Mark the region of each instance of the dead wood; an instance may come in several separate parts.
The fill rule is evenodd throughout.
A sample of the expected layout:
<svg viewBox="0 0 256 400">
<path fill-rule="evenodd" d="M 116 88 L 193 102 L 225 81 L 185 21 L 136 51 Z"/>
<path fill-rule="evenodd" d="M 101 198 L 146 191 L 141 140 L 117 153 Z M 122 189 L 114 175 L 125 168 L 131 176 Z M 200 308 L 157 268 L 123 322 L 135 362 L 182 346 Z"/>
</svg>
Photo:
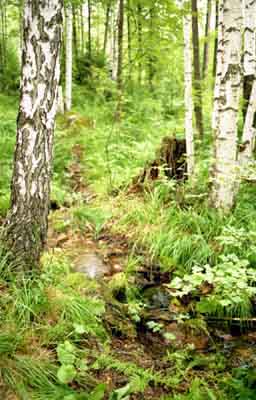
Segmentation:
<svg viewBox="0 0 256 400">
<path fill-rule="evenodd" d="M 133 179 L 133 185 L 138 185 L 143 184 L 148 181 L 152 181 L 156 180 L 161 177 L 162 171 L 168 179 L 175 179 L 178 181 L 184 181 L 186 178 L 187 169 L 186 156 L 186 143 L 185 139 L 178 139 L 175 137 L 167 136 L 162 139 L 161 147 L 156 151 L 156 158 L 152 161 L 147 164 L 143 170 L 138 176 Z"/>
</svg>

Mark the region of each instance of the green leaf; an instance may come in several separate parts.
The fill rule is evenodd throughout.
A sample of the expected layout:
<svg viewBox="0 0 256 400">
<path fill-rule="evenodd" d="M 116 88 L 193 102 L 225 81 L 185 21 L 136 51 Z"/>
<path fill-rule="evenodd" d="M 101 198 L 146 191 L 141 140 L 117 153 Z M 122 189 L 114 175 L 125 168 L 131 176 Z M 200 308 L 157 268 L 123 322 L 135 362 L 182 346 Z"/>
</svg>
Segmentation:
<svg viewBox="0 0 256 400">
<path fill-rule="evenodd" d="M 129 400 L 130 397 L 129 394 L 131 390 L 130 389 L 130 384 L 128 384 L 123 387 L 119 389 L 113 391 L 110 395 L 109 400 Z"/>
<path fill-rule="evenodd" d="M 73 365 L 62 365 L 59 369 L 57 373 L 57 376 L 60 382 L 64 384 L 67 384 L 73 381 L 76 375 L 76 371 Z"/>
<path fill-rule="evenodd" d="M 86 329 L 85 329 L 84 325 L 75 323 L 73 325 L 76 333 L 81 334 L 82 334 L 86 333 Z"/>
<path fill-rule="evenodd" d="M 88 397 L 88 400 L 102 400 L 104 397 L 106 386 L 105 384 L 99 384 Z"/>
<path fill-rule="evenodd" d="M 75 346 L 70 343 L 69 341 L 65 341 L 64 344 L 59 344 L 57 348 L 57 353 L 58 359 L 61 364 L 65 364 L 69 365 L 74 364 L 76 358 L 74 352 L 75 354 Z"/>
</svg>

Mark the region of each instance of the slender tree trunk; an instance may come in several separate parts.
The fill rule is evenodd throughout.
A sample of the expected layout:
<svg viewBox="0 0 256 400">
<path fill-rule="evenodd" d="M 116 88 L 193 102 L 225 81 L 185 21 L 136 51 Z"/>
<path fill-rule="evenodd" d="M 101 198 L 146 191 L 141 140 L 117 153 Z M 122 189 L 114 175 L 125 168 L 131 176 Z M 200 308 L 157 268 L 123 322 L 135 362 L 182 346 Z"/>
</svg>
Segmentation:
<svg viewBox="0 0 256 400">
<path fill-rule="evenodd" d="M 65 110 L 68 111 L 71 109 L 72 103 L 72 40 L 73 34 L 72 15 L 73 17 L 72 10 L 72 6 L 71 4 L 67 4 L 66 9 L 66 67 L 65 98 Z"/>
<path fill-rule="evenodd" d="M 108 41 L 109 25 L 110 19 L 111 5 L 111 1 L 109 1 L 107 5 L 105 21 L 104 41 L 103 48 L 104 56 L 106 53 L 107 45 Z"/>
<path fill-rule="evenodd" d="M 209 35 L 211 16 L 211 9 L 212 5 L 211 0 L 207 0 L 207 11 L 206 15 L 205 32 L 205 41 L 204 45 L 203 62 L 202 74 L 202 78 L 205 79 L 207 73 L 209 61 Z"/>
<path fill-rule="evenodd" d="M 85 40 L 84 29 L 85 31 L 84 21 L 83 8 L 81 4 L 80 7 L 80 14 L 81 30 L 81 51 L 83 56 L 85 52 Z"/>
<path fill-rule="evenodd" d="M 139 1 L 137 8 L 137 20 L 138 38 L 138 51 L 137 55 L 138 61 L 138 82 L 140 86 L 142 82 L 142 7 L 140 2 Z"/>
<path fill-rule="evenodd" d="M 218 33 L 217 37 L 216 54 L 216 72 L 214 92 L 213 108 L 212 119 L 212 128 L 214 132 L 217 130 L 219 119 L 219 104 L 221 96 L 221 82 L 223 66 L 222 67 L 223 46 L 224 42 L 223 33 L 223 10 L 224 4 L 223 0 L 218 1 L 219 6 L 218 13 L 218 27 L 217 31 Z"/>
<path fill-rule="evenodd" d="M 234 204 L 235 199 L 237 172 L 237 128 L 239 105 L 239 98 L 241 83 L 241 70 L 242 36 L 241 32 L 242 24 L 242 5 L 240 0 L 224 0 L 223 5 L 223 45 L 219 59 L 221 63 L 221 68 L 220 93 L 218 100 L 218 118 L 215 141 L 216 157 L 214 167 L 213 184 L 211 197 L 213 206 L 227 212 L 231 209 Z"/>
<path fill-rule="evenodd" d="M 251 92 L 250 99 L 247 109 L 243 132 L 241 150 L 239 154 L 239 161 L 242 168 L 242 173 L 248 162 L 252 159 L 253 151 L 255 146 L 256 126 L 256 80 L 254 80 Z"/>
<path fill-rule="evenodd" d="M 219 18 L 219 0 L 215 0 L 215 32 L 214 49 L 213 67 L 213 78 L 217 77 L 216 76 L 217 66 L 217 60 L 218 42 L 218 36 Z"/>
<path fill-rule="evenodd" d="M 77 11 L 76 7 L 73 4 L 72 6 L 72 21 L 73 29 L 72 27 L 73 33 L 72 37 L 73 41 L 73 48 L 75 64 L 77 67 L 78 63 L 78 43 L 77 26 L 77 19 L 76 15 Z"/>
<path fill-rule="evenodd" d="M 25 0 L 24 13 L 24 44 L 22 60 L 21 94 L 17 126 L 17 135 L 11 191 L 11 206 L 5 226 L 3 238 L 7 248 L 15 259 L 20 262 L 23 267 L 29 269 L 38 264 L 41 253 L 45 245 L 47 236 L 47 225 L 50 191 L 50 183 L 52 167 L 52 153 L 54 126 L 57 106 L 60 66 L 59 59 L 61 43 L 62 23 L 62 11 L 63 5 L 62 0 L 51 0 L 51 2 L 39 2 L 36 6 L 33 0 Z"/>
<path fill-rule="evenodd" d="M 20 66 L 22 62 L 22 58 L 23 40 L 23 6 L 24 8 L 23 0 L 19 0 L 19 6 L 18 4 L 19 12 L 19 46 L 18 53 L 20 64 Z"/>
<path fill-rule="evenodd" d="M 58 103 L 57 112 L 61 114 L 64 114 L 65 108 L 64 106 L 63 93 L 62 87 L 63 86 L 59 85 L 58 92 Z"/>
<path fill-rule="evenodd" d="M 6 28 L 5 19 L 5 12 L 6 4 L 5 0 L 1 0 L 0 6 L 0 17 L 1 19 L 0 23 L 1 27 L 1 40 L 0 38 L 1 44 L 1 66 L 0 66 L 2 74 L 4 72 L 6 65 L 6 37 L 5 26 Z"/>
<path fill-rule="evenodd" d="M 4 69 L 4 47 L 3 30 L 3 0 L 0 0 L 0 73 L 3 73 Z"/>
<path fill-rule="evenodd" d="M 91 61 L 92 55 L 92 43 L 91 26 L 91 0 L 88 0 L 88 56 Z"/>
<path fill-rule="evenodd" d="M 3 45 L 4 53 L 4 61 L 6 67 L 8 61 L 7 58 L 7 41 L 8 37 L 7 32 L 7 0 L 4 1 L 3 14 L 3 31 L 4 47 Z"/>
<path fill-rule="evenodd" d="M 154 61 L 153 51 L 154 33 L 154 24 L 155 10 L 154 5 L 153 5 L 150 10 L 149 16 L 150 15 L 149 25 L 150 47 L 149 52 L 150 52 L 149 56 L 148 65 L 149 70 L 148 73 L 149 87 L 152 92 L 154 89 L 153 81 L 155 72 Z"/>
<path fill-rule="evenodd" d="M 130 11 L 131 13 L 130 4 L 130 0 L 127 0 L 127 41 L 128 59 L 128 76 L 129 82 L 132 78 L 132 37 L 131 26 Z"/>
<path fill-rule="evenodd" d="M 244 12 L 244 71 L 243 92 L 243 96 L 244 100 L 243 105 L 243 111 L 244 121 L 246 118 L 246 114 L 249 102 L 253 84 L 255 78 L 256 64 L 256 4 L 256 0 L 244 0 L 245 9 Z"/>
<path fill-rule="evenodd" d="M 113 7 L 112 12 L 112 32 L 111 51 L 112 70 L 112 74 L 111 75 L 113 80 L 116 81 L 117 77 L 117 33 L 117 25 L 116 8 Z"/>
<path fill-rule="evenodd" d="M 184 42 L 184 77 L 185 91 L 184 95 L 185 105 L 185 126 L 186 148 L 187 159 L 188 171 L 188 176 L 192 176 L 194 169 L 194 148 L 193 125 L 193 111 L 192 88 L 192 59 L 191 36 L 191 20 L 190 16 L 183 16 Z"/>
<path fill-rule="evenodd" d="M 197 0 L 192 0 L 192 30 L 193 52 L 194 78 L 194 87 L 195 99 L 194 106 L 195 114 L 196 126 L 198 133 L 201 138 L 203 137 L 203 124 L 202 101 L 202 96 L 200 64 L 200 53 L 199 40 L 198 17 Z"/>
<path fill-rule="evenodd" d="M 117 75 L 117 83 L 118 99 L 116 115 L 116 118 L 119 122 L 121 119 L 122 106 L 123 86 L 123 37 L 124 15 L 124 0 L 119 0 L 118 22 L 118 54 Z"/>
<path fill-rule="evenodd" d="M 243 108 L 245 119 L 242 140 L 242 150 L 239 154 L 239 159 L 244 168 L 252 156 L 255 141 L 256 127 L 256 61 L 256 0 L 245 0 L 244 23 L 245 32 L 244 37 L 244 110 Z M 248 95 L 249 97 L 249 103 L 248 100 Z"/>
</svg>

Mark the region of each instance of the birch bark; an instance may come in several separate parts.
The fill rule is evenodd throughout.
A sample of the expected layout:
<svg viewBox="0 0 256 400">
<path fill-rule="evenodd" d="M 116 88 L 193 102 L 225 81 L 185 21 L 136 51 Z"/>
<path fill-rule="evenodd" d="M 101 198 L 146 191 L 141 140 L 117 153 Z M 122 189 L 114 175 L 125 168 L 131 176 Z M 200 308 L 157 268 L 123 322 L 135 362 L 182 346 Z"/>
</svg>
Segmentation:
<svg viewBox="0 0 256 400">
<path fill-rule="evenodd" d="M 223 0 L 219 0 L 218 2 L 219 8 L 217 15 L 218 15 L 218 36 L 216 48 L 216 68 L 215 66 L 216 72 L 214 92 L 213 108 L 212 119 L 212 128 L 215 132 L 216 130 L 218 125 L 219 115 L 219 107 L 220 95 L 221 83 L 222 71 L 223 41 L 223 10 L 224 4 Z"/>
<path fill-rule="evenodd" d="M 52 166 L 52 152 L 54 127 L 58 98 L 58 89 L 60 74 L 60 65 L 59 60 L 62 31 L 62 17 L 63 5 L 62 0 L 56 0 L 35 2 L 34 0 L 25 0 L 24 9 L 24 33 L 22 62 L 21 93 L 17 125 L 17 134 L 11 192 L 11 207 L 5 225 L 3 237 L 8 249 L 16 260 L 21 261 L 25 268 L 29 268 L 38 263 L 41 252 L 46 242 L 47 232 L 47 225 L 50 191 L 50 182 Z"/>
<path fill-rule="evenodd" d="M 204 46 L 203 61 L 202 74 L 202 78 L 205 79 L 207 73 L 209 61 L 209 36 L 211 17 L 211 13 L 212 7 L 211 0 L 207 0 L 207 10 L 206 14 L 205 31 L 205 41 Z"/>
<path fill-rule="evenodd" d="M 192 31 L 193 53 L 193 66 L 194 78 L 193 82 L 194 90 L 194 97 L 195 99 L 194 104 L 195 118 L 196 128 L 200 137 L 203 138 L 203 127 L 202 92 L 201 72 L 200 65 L 200 50 L 199 37 L 198 14 L 198 0 L 191 0 L 192 24 Z"/>
<path fill-rule="evenodd" d="M 186 148 L 187 160 L 188 172 L 188 176 L 192 175 L 194 171 L 194 149 L 193 126 L 193 111 L 192 88 L 192 59 L 191 36 L 191 17 L 187 15 L 183 17 L 184 43 L 184 78 L 185 90 L 184 94 L 185 106 L 185 128 Z"/>
<path fill-rule="evenodd" d="M 235 186 L 237 174 L 237 125 L 239 106 L 239 101 L 241 82 L 241 68 L 242 36 L 241 32 L 242 24 L 242 4 L 241 0 L 223 0 L 223 39 L 222 48 L 218 50 L 220 54 L 218 62 L 221 62 L 221 67 L 217 66 L 221 72 L 219 89 L 219 95 L 217 99 L 218 113 L 215 142 L 215 159 L 213 179 L 212 196 L 211 196 L 214 207 L 219 208 L 226 212 L 229 211 L 234 204 L 235 196 Z"/>
<path fill-rule="evenodd" d="M 255 122 L 256 106 L 256 0 L 244 0 L 244 86 L 249 86 L 249 96 L 248 101 L 245 99 L 247 103 L 245 106 L 245 120 L 242 138 L 242 152 L 239 153 L 239 159 L 241 166 L 245 166 L 252 156 L 254 146 L 256 130 Z"/>
<path fill-rule="evenodd" d="M 121 119 L 122 106 L 123 86 L 123 41 L 124 19 L 124 0 L 119 0 L 118 21 L 118 50 L 117 71 L 117 88 L 118 95 L 117 105 L 116 118 L 119 122 Z"/>
<path fill-rule="evenodd" d="M 256 28 L 255 30 L 256 22 L 256 0 L 243 0 L 244 8 L 244 89 L 244 104 L 243 109 L 244 119 L 245 119 L 250 97 L 254 79 L 255 79 L 256 47 Z"/>
<path fill-rule="evenodd" d="M 71 109 L 72 105 L 72 49 L 73 27 L 73 19 L 72 6 L 70 2 L 66 7 L 66 68 L 65 85 L 66 83 L 65 90 L 65 110 L 68 111 Z"/>
</svg>

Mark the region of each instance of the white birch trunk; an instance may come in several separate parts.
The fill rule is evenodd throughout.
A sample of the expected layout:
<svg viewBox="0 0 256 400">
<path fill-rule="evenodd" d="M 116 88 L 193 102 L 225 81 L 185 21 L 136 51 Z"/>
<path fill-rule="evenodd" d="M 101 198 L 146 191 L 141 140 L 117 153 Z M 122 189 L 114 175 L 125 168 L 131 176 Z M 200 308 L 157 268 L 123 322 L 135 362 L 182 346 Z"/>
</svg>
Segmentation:
<svg viewBox="0 0 256 400">
<path fill-rule="evenodd" d="M 192 88 L 192 60 L 191 37 L 191 29 L 192 31 L 191 22 L 191 17 L 187 15 L 183 17 L 184 43 L 184 80 L 185 90 L 184 94 L 185 108 L 185 127 L 186 149 L 187 160 L 188 172 L 188 176 L 192 175 L 194 171 L 194 148 L 193 125 L 193 111 Z"/>
<path fill-rule="evenodd" d="M 72 19 L 73 17 L 72 10 L 72 6 L 73 5 L 69 4 L 66 7 L 66 70 L 65 85 L 66 83 L 65 92 L 65 110 L 68 111 L 71 109 L 72 105 L 72 45 L 73 27 L 73 23 Z"/>
<path fill-rule="evenodd" d="M 255 75 L 256 67 L 256 0 L 244 0 L 244 75 L 246 76 Z"/>
<path fill-rule="evenodd" d="M 63 92 L 62 87 L 63 86 L 59 85 L 58 92 L 58 107 L 57 112 L 61 114 L 64 114 L 64 109 Z"/>
<path fill-rule="evenodd" d="M 118 80 L 117 79 L 117 34 L 117 12 L 116 7 L 113 6 L 112 11 L 112 32 L 111 51 L 111 60 L 112 66 L 111 68 L 112 72 L 111 76 L 114 81 Z"/>
<path fill-rule="evenodd" d="M 245 168 L 252 157 L 255 142 L 256 130 L 255 124 L 256 106 L 256 80 L 254 80 L 249 103 L 247 111 L 246 116 L 243 132 L 242 141 L 242 148 L 239 154 L 239 161 L 241 168 L 241 172 L 243 172 L 244 166 Z"/>
<path fill-rule="evenodd" d="M 244 72 L 245 80 L 247 76 L 248 77 L 252 77 L 254 81 L 252 87 L 249 104 L 247 110 L 243 132 L 242 139 L 243 150 L 239 154 L 239 159 L 241 166 L 245 167 L 248 162 L 252 156 L 253 151 L 256 132 L 255 126 L 256 100 L 256 81 L 255 83 L 256 75 L 256 0 L 244 0 Z"/>
<path fill-rule="evenodd" d="M 234 204 L 235 192 L 235 184 L 237 176 L 237 127 L 241 81 L 241 66 L 242 36 L 241 32 L 242 24 L 242 4 L 241 0 L 224 0 L 223 5 L 223 47 L 218 61 L 221 62 L 221 71 L 218 102 L 217 107 L 218 113 L 215 143 L 215 160 L 212 193 L 212 201 L 214 206 L 228 212 Z"/>
<path fill-rule="evenodd" d="M 215 81 L 214 96 L 213 104 L 212 123 L 212 128 L 215 132 L 216 130 L 218 125 L 219 113 L 219 107 L 218 107 L 220 96 L 222 69 L 222 65 L 223 43 L 223 0 L 219 0 L 219 13 L 218 34 L 217 59 L 217 64 Z"/>
<path fill-rule="evenodd" d="M 17 134 L 11 190 L 11 207 L 5 225 L 3 236 L 4 241 L 13 257 L 27 268 L 31 268 L 39 262 L 40 254 L 46 243 L 50 194 L 50 184 L 52 169 L 52 161 L 53 139 L 55 119 L 57 109 L 59 80 L 60 76 L 60 53 L 62 34 L 62 16 L 63 4 L 62 0 L 53 0 L 45 2 L 35 2 L 31 0 L 24 0 L 24 15 L 23 19 L 24 31 L 19 112 L 17 120 Z"/>
</svg>

